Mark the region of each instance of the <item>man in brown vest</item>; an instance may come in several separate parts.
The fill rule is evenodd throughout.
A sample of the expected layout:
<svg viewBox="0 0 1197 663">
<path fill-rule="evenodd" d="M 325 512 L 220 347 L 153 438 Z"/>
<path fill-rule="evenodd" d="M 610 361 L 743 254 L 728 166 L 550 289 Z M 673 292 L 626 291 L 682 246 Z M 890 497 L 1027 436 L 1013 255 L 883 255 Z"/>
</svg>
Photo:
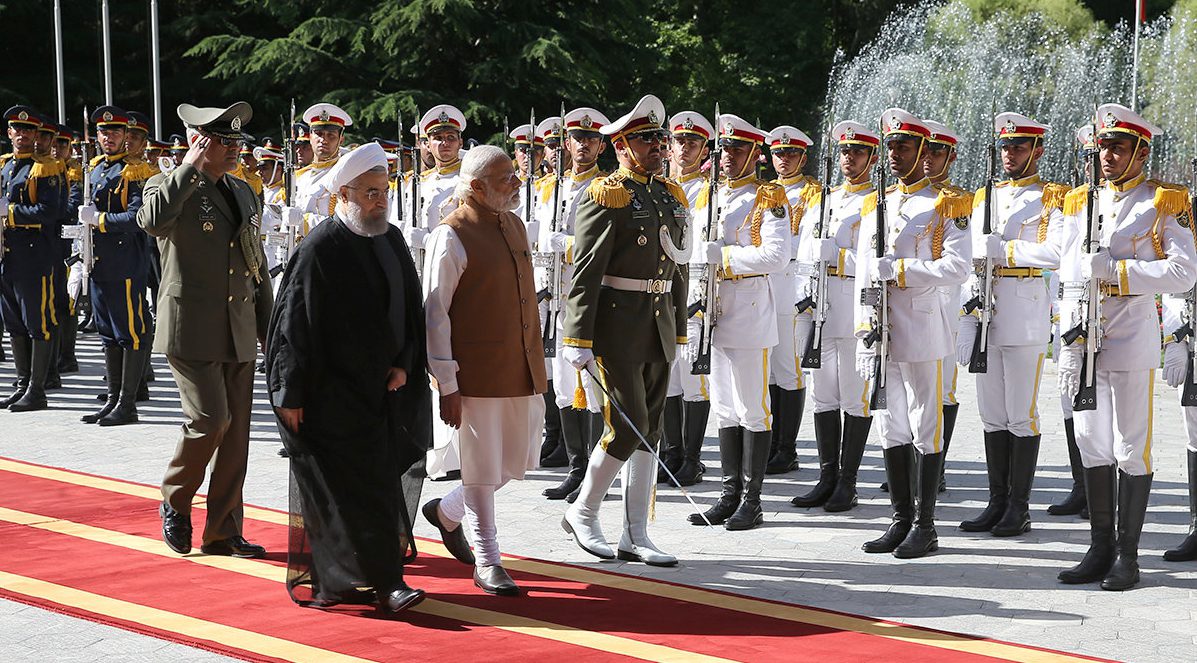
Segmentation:
<svg viewBox="0 0 1197 663">
<path fill-rule="evenodd" d="M 431 232 L 426 245 L 425 290 L 429 365 L 439 388 L 441 419 L 459 430 L 462 484 L 440 500 L 432 500 L 423 507 L 424 516 L 439 529 L 448 548 L 462 562 L 475 564 L 475 585 L 492 594 L 517 595 L 520 591 L 501 565 L 494 514 L 494 493 L 511 479 L 522 479 L 526 470 L 537 466 L 545 403 L 541 395 L 547 388 L 545 367 L 531 257 L 524 223 L 511 211 L 519 205 L 520 181 L 507 154 L 495 146 L 479 146 L 469 151 L 463 161 L 456 196 L 463 203 Z M 459 526 L 465 521 L 476 551 L 471 556 Z"/>
</svg>

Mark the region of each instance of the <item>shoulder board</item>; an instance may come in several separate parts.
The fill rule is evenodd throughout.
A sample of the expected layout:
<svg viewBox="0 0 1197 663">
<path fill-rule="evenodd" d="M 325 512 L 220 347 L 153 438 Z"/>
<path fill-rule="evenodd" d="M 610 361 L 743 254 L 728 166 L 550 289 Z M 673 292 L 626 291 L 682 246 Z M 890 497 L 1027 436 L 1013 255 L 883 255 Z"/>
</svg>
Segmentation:
<svg viewBox="0 0 1197 663">
<path fill-rule="evenodd" d="M 0 156 L 0 167 L 1 167 L 13 158 L 12 153 L 6 153 Z"/>
<path fill-rule="evenodd" d="M 619 172 L 603 178 L 595 178 L 587 188 L 587 192 L 591 200 L 600 206 L 615 209 L 627 207 L 631 201 L 631 192 L 623 184 L 625 177 Z"/>
<path fill-rule="evenodd" d="M 1182 213 L 1189 212 L 1191 204 L 1188 189 L 1182 185 L 1153 180 L 1149 180 L 1149 184 L 1155 187 L 1153 205 L 1160 215 L 1178 216 Z"/>
<path fill-rule="evenodd" d="M 1063 213 L 1067 216 L 1076 215 L 1082 213 L 1085 208 L 1090 185 L 1086 183 L 1067 192 L 1064 197 L 1063 208 Z"/>
<path fill-rule="evenodd" d="M 94 168 L 99 165 L 105 161 L 105 156 L 101 154 L 94 157 L 89 161 L 89 166 Z"/>
<path fill-rule="evenodd" d="M 1045 182 L 1043 185 L 1042 204 L 1045 209 L 1063 209 L 1066 198 L 1069 192 L 1069 186 L 1062 184 L 1049 182 Z"/>
<path fill-rule="evenodd" d="M 155 174 L 149 164 L 143 161 L 128 161 L 122 171 L 121 175 L 122 179 L 132 182 L 143 181 L 147 180 Z"/>
<path fill-rule="evenodd" d="M 66 169 L 65 165 L 62 161 L 48 157 L 35 157 L 29 176 L 31 178 L 45 178 L 66 174 Z"/>
<path fill-rule="evenodd" d="M 755 203 L 756 207 L 774 208 L 781 207 L 789 209 L 789 201 L 786 195 L 785 188 L 775 183 L 762 180 L 758 180 L 758 185 Z"/>
<path fill-rule="evenodd" d="M 986 199 L 986 191 L 985 187 L 980 187 L 973 195 L 973 208 L 977 207 L 985 203 Z"/>
<path fill-rule="evenodd" d="M 689 207 L 689 203 L 684 190 L 675 180 L 668 178 L 663 178 L 663 181 L 670 194 L 684 207 Z"/>
<path fill-rule="evenodd" d="M 873 190 L 866 195 L 862 203 L 861 216 L 863 218 L 872 213 L 876 210 L 878 202 L 878 194 L 876 190 Z"/>
<path fill-rule="evenodd" d="M 952 219 L 970 216 L 973 205 L 972 194 L 949 187 L 944 187 L 939 190 L 939 194 L 935 204 L 937 212 L 941 218 Z"/>
</svg>

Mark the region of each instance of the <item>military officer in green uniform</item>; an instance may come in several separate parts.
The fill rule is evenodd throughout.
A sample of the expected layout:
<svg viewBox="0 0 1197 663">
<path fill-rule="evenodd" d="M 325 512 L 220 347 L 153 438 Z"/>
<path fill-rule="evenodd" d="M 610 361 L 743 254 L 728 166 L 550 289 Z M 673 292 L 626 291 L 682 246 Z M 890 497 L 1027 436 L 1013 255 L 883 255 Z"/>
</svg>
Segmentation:
<svg viewBox="0 0 1197 663">
<path fill-rule="evenodd" d="M 676 558 L 657 549 L 647 537 L 647 521 L 657 470 L 657 457 L 640 441 L 640 434 L 655 450 L 662 437 L 662 417 L 674 352 L 685 352 L 687 274 L 681 267 L 688 261 L 690 241 L 685 235 L 689 215 L 686 195 L 679 185 L 656 174 L 661 172 L 669 135 L 662 125 L 666 118 L 662 101 L 648 94 L 627 114 L 599 130 L 611 138 L 621 168 L 609 176 L 594 179 L 578 206 L 575 224 L 575 274 L 567 299 L 563 332 L 564 356 L 575 368 L 597 375 L 605 393 L 603 408 L 605 431 L 590 459 L 578 499 L 567 509 L 562 525 L 585 551 L 604 559 L 615 558 L 661 566 L 676 565 Z M 626 463 L 628 469 L 624 481 L 624 530 L 615 554 L 603 536 L 598 517 L 599 506 L 615 477 Z M 635 431 L 616 410 L 617 406 L 627 415 Z"/>
<path fill-rule="evenodd" d="M 180 441 L 163 480 L 161 514 L 164 540 L 173 551 L 184 554 L 191 550 L 190 506 L 210 461 L 212 468 L 207 500 L 207 518 L 201 549 L 205 554 L 259 557 L 266 553 L 262 547 L 247 542 L 242 535 L 242 491 L 246 470 L 255 358 L 259 345 L 264 342 L 273 301 L 268 270 L 260 239 L 261 201 L 247 183 L 229 175 L 237 165 L 239 148 L 246 137 L 241 128 L 253 116 L 249 103 L 239 102 L 225 109 L 179 105 L 177 114 L 187 127 L 189 151 L 178 168 L 150 179 L 145 187 L 144 205 L 136 217 L 140 225 L 158 241 L 162 257 L 162 277 L 154 351 L 165 353 L 178 386 L 185 420 Z"/>
</svg>

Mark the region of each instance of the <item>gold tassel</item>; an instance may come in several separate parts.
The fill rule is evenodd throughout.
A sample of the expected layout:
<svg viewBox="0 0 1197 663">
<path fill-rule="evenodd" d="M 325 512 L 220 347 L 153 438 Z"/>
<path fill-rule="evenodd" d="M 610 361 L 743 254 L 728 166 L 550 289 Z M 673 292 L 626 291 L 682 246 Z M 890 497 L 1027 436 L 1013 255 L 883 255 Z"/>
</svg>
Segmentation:
<svg viewBox="0 0 1197 663">
<path fill-rule="evenodd" d="M 945 229 L 948 222 L 946 219 L 941 219 L 936 225 L 932 237 L 932 256 L 933 260 L 937 260 L 942 259 Z"/>
<path fill-rule="evenodd" d="M 1042 204 L 1045 209 L 1062 209 L 1070 189 L 1066 185 L 1054 183 L 1045 183 L 1043 187 Z"/>
<path fill-rule="evenodd" d="M 935 204 L 938 215 L 944 219 L 954 219 L 970 216 L 973 207 L 972 194 L 946 188 L 941 190 Z"/>
<path fill-rule="evenodd" d="M 555 173 L 551 173 L 538 180 L 536 184 L 540 187 L 540 200 L 541 204 L 548 204 L 550 201 L 551 195 L 556 183 L 556 177 Z"/>
<path fill-rule="evenodd" d="M 1065 195 L 1063 206 L 1063 215 L 1070 216 L 1081 214 L 1085 210 L 1089 188 L 1090 184 L 1084 184 L 1073 189 Z"/>
<path fill-rule="evenodd" d="M 690 206 L 684 190 L 677 182 L 671 179 L 663 179 L 664 182 L 671 195 L 682 205 L 687 208 Z"/>
<path fill-rule="evenodd" d="M 128 182 L 142 182 L 149 179 L 153 174 L 152 168 L 145 162 L 140 161 L 128 161 L 122 170 L 121 174 L 121 178 Z"/>
<path fill-rule="evenodd" d="M 1176 216 L 1183 212 L 1191 212 L 1190 208 L 1191 204 L 1187 188 L 1177 185 L 1151 180 L 1156 186 L 1153 205 L 1161 216 Z"/>
<path fill-rule="evenodd" d="M 789 202 L 783 187 L 774 183 L 761 181 L 758 185 L 757 194 L 754 207 L 769 209 L 777 207 L 789 207 Z"/>
<path fill-rule="evenodd" d="M 866 196 L 862 203 L 861 216 L 862 219 L 876 211 L 878 200 L 878 193 L 874 191 Z"/>
<path fill-rule="evenodd" d="M 576 371 L 576 386 L 574 392 L 572 407 L 579 410 L 586 410 L 588 407 L 586 393 L 582 385 L 582 376 L 580 371 Z"/>
<path fill-rule="evenodd" d="M 586 192 L 594 203 L 607 208 L 620 209 L 628 206 L 631 201 L 632 194 L 622 183 L 624 178 L 618 173 L 606 178 L 593 180 Z"/>
<path fill-rule="evenodd" d="M 66 172 L 65 162 L 48 157 L 35 157 L 35 161 L 30 170 L 29 179 L 40 179 L 60 175 L 64 175 Z"/>
</svg>

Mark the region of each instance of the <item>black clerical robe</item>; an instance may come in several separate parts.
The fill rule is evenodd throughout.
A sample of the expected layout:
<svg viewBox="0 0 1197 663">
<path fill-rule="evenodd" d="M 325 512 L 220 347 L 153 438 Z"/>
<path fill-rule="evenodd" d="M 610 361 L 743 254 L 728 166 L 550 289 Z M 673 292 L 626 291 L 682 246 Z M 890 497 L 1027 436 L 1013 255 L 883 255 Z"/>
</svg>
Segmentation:
<svg viewBox="0 0 1197 663">
<path fill-rule="evenodd" d="M 270 399 L 275 407 L 303 408 L 303 422 L 295 433 L 278 423 L 282 440 L 291 457 L 291 530 L 288 560 L 288 589 L 296 603 L 373 602 L 373 589 L 386 593 L 402 576 L 402 564 L 415 556 L 412 522 L 419 499 L 425 453 L 431 444 L 431 395 L 427 373 L 422 296 L 414 263 L 398 229 L 391 227 L 385 235 L 371 238 L 355 235 L 335 216 L 317 225 L 300 245 L 283 276 L 269 330 L 267 362 Z M 407 385 L 393 393 L 385 388 L 390 367 L 407 369 Z"/>
</svg>

